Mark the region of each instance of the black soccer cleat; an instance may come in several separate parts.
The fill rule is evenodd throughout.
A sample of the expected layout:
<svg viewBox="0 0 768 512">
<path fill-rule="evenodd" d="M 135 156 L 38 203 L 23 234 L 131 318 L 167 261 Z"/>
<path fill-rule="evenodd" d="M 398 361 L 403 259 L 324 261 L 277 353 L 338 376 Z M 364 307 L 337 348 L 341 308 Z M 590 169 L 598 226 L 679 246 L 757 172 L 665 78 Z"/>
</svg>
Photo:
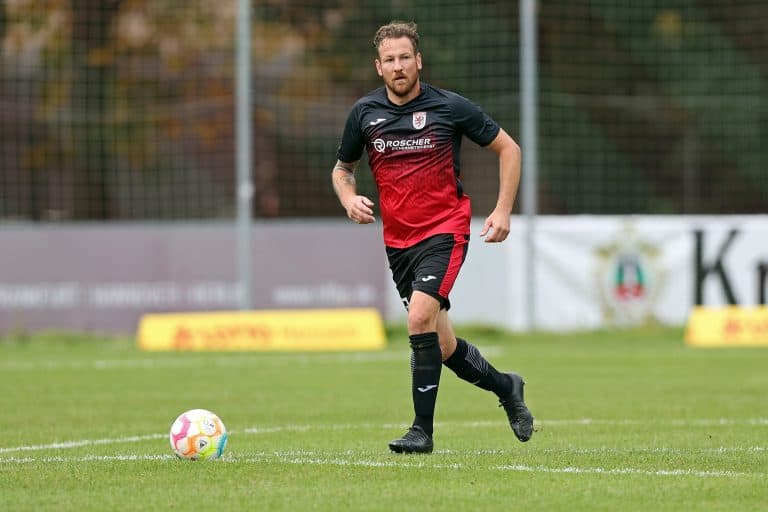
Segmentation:
<svg viewBox="0 0 768 512">
<path fill-rule="evenodd" d="M 413 425 L 409 429 L 401 438 L 394 440 L 389 443 L 389 447 L 392 452 L 399 453 L 431 453 L 433 450 L 433 441 L 431 437 L 427 435 L 423 428 L 417 425 Z"/>
<path fill-rule="evenodd" d="M 522 377 L 516 373 L 510 372 L 504 374 L 509 378 L 511 385 L 511 391 L 506 397 L 500 400 L 500 407 L 503 407 L 507 415 L 511 427 L 515 435 L 521 442 L 525 442 L 529 440 L 533 434 L 533 428 L 534 418 L 524 402 L 523 388 L 525 383 Z"/>
</svg>

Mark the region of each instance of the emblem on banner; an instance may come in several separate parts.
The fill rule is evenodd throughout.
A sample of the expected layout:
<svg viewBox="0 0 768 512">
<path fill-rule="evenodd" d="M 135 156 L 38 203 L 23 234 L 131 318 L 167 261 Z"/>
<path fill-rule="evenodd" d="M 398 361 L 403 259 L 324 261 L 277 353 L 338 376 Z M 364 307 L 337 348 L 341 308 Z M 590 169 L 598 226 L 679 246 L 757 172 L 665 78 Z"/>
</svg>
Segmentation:
<svg viewBox="0 0 768 512">
<path fill-rule="evenodd" d="M 652 319 L 657 298 L 665 277 L 665 273 L 658 263 L 660 250 L 650 243 L 639 238 L 634 226 L 627 224 L 617 236 L 614 242 L 596 249 L 598 264 L 596 271 L 596 279 L 606 320 L 615 325 L 631 325 L 641 324 Z"/>
<path fill-rule="evenodd" d="M 412 119 L 413 127 L 418 130 L 423 129 L 426 124 L 427 112 L 414 112 Z"/>
</svg>

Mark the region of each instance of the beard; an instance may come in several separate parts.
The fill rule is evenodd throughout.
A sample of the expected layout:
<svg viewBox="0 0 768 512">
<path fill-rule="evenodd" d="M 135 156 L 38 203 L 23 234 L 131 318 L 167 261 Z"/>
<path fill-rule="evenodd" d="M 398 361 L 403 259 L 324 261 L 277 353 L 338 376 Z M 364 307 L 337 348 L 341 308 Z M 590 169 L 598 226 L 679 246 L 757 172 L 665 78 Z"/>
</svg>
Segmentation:
<svg viewBox="0 0 768 512">
<path fill-rule="evenodd" d="M 418 76 L 414 77 L 407 77 L 397 77 L 386 82 L 387 87 L 396 97 L 406 97 L 412 94 L 418 80 Z M 403 78 L 403 80 L 398 80 L 398 78 Z"/>
</svg>

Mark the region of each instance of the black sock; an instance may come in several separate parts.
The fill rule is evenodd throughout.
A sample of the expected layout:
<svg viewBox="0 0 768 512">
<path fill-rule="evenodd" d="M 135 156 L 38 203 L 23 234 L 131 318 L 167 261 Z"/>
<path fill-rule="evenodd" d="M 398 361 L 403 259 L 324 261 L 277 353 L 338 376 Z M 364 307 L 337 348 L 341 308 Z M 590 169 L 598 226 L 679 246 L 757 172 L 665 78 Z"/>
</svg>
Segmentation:
<svg viewBox="0 0 768 512">
<path fill-rule="evenodd" d="M 411 348 L 412 395 L 415 415 L 414 424 L 420 426 L 430 437 L 433 432 L 433 419 L 442 365 L 442 356 L 436 331 L 409 336 Z"/>
<path fill-rule="evenodd" d="M 458 337 L 456 351 L 443 363 L 460 378 L 481 388 L 492 392 L 500 397 L 504 397 L 510 392 L 508 379 L 494 368 L 480 353 L 476 346 Z"/>
</svg>

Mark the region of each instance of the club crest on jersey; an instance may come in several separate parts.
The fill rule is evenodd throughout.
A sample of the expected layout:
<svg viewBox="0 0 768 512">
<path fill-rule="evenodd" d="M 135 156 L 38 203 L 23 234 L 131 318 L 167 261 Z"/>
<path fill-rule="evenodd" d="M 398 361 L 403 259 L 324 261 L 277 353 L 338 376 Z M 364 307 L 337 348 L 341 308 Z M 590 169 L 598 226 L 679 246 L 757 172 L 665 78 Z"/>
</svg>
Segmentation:
<svg viewBox="0 0 768 512">
<path fill-rule="evenodd" d="M 412 116 L 412 123 L 414 128 L 418 130 L 424 128 L 426 123 L 427 113 L 425 112 L 414 112 Z"/>
</svg>

